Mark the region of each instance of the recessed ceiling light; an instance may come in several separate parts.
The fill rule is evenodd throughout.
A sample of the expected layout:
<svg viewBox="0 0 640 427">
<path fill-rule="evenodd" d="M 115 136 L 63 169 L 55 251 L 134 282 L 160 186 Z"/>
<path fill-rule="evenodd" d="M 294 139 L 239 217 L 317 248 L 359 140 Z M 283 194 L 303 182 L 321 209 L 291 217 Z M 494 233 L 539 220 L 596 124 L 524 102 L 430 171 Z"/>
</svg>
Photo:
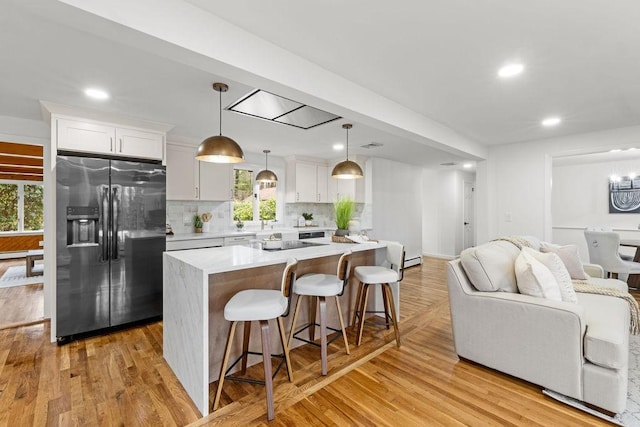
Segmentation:
<svg viewBox="0 0 640 427">
<path fill-rule="evenodd" d="M 619 149 L 611 149 L 610 151 L 611 153 L 620 152 L 623 150 Z"/>
<path fill-rule="evenodd" d="M 473 166 L 472 163 L 464 163 L 463 166 L 463 168 L 467 169 L 472 167 Z"/>
<path fill-rule="evenodd" d="M 514 64 L 509 64 L 500 68 L 498 72 L 498 76 L 503 78 L 512 77 L 517 75 L 521 73 L 524 69 L 524 68 L 523 64 L 517 63 L 512 63 Z"/>
<path fill-rule="evenodd" d="M 546 127 L 549 127 L 557 125 L 561 122 L 561 119 L 558 117 L 551 117 L 547 118 L 542 121 L 542 125 Z"/>
<path fill-rule="evenodd" d="M 105 91 L 101 89 L 95 88 L 86 88 L 84 92 L 86 96 L 87 96 L 94 99 L 102 100 L 109 99 L 110 95 Z"/>
<path fill-rule="evenodd" d="M 335 143 L 337 144 L 333 144 L 333 150 L 338 151 L 339 151 L 344 149 L 344 145 L 341 143 Z"/>
</svg>

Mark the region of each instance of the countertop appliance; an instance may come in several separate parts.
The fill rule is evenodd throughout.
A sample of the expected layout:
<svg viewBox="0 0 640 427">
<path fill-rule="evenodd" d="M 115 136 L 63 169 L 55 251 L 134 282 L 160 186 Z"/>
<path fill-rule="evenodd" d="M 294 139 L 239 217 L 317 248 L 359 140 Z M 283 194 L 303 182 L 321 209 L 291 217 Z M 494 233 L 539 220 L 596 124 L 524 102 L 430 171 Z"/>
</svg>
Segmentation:
<svg viewBox="0 0 640 427">
<path fill-rule="evenodd" d="M 65 155 L 59 155 L 56 162 L 57 268 L 57 299 L 56 334 L 60 343 L 65 342 L 77 335 L 138 321 L 162 316 L 163 264 L 162 260 L 166 239 L 166 182 L 165 167 L 158 162 L 144 162 Z"/>
<path fill-rule="evenodd" d="M 325 232 L 323 231 L 306 231 L 304 232 L 300 231 L 299 234 L 299 239 L 305 239 L 318 238 L 325 237 Z"/>
</svg>

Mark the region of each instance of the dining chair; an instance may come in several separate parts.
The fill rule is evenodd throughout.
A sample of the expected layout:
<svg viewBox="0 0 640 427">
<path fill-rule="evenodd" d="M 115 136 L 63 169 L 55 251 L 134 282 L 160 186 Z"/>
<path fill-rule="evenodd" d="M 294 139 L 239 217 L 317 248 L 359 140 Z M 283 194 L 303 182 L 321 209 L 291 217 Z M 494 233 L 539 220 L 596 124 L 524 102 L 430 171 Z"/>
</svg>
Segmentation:
<svg viewBox="0 0 640 427">
<path fill-rule="evenodd" d="M 626 282 L 628 279 L 629 274 L 640 274 L 640 263 L 632 261 L 624 260 L 619 256 L 620 238 L 618 233 L 606 231 L 593 231 L 585 230 L 584 234 L 587 242 L 590 262 L 601 266 L 607 274 Z"/>
<path fill-rule="evenodd" d="M 613 232 L 613 228 L 608 226 L 590 226 L 585 229 L 588 231 Z M 633 255 L 630 255 L 619 252 L 619 255 L 622 260 L 628 261 L 632 261 L 634 257 Z"/>
</svg>

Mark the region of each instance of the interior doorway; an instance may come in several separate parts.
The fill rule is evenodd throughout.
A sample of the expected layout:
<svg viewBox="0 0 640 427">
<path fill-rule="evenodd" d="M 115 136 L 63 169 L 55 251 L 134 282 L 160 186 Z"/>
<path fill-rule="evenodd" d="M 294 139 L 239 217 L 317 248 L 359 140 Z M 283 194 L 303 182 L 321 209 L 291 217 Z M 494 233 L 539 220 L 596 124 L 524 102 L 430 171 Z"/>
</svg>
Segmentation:
<svg viewBox="0 0 640 427">
<path fill-rule="evenodd" d="M 474 225 L 475 221 L 474 207 L 475 205 L 475 182 L 464 181 L 463 192 L 463 249 L 475 246 L 475 229 Z"/>
<path fill-rule="evenodd" d="M 44 287 L 43 264 L 44 202 L 43 146 L 39 145 L 4 142 L 0 142 L 0 329 L 44 320 Z"/>
</svg>

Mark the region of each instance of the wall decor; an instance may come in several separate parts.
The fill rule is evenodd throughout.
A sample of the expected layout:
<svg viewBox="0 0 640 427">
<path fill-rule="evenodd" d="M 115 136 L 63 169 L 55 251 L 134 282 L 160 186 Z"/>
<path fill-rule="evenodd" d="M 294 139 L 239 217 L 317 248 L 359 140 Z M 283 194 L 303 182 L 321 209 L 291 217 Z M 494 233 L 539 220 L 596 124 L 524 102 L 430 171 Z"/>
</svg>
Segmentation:
<svg viewBox="0 0 640 427">
<path fill-rule="evenodd" d="M 609 181 L 609 213 L 640 213 L 640 177 L 634 176 L 626 176 L 624 177 L 612 177 Z"/>
</svg>

